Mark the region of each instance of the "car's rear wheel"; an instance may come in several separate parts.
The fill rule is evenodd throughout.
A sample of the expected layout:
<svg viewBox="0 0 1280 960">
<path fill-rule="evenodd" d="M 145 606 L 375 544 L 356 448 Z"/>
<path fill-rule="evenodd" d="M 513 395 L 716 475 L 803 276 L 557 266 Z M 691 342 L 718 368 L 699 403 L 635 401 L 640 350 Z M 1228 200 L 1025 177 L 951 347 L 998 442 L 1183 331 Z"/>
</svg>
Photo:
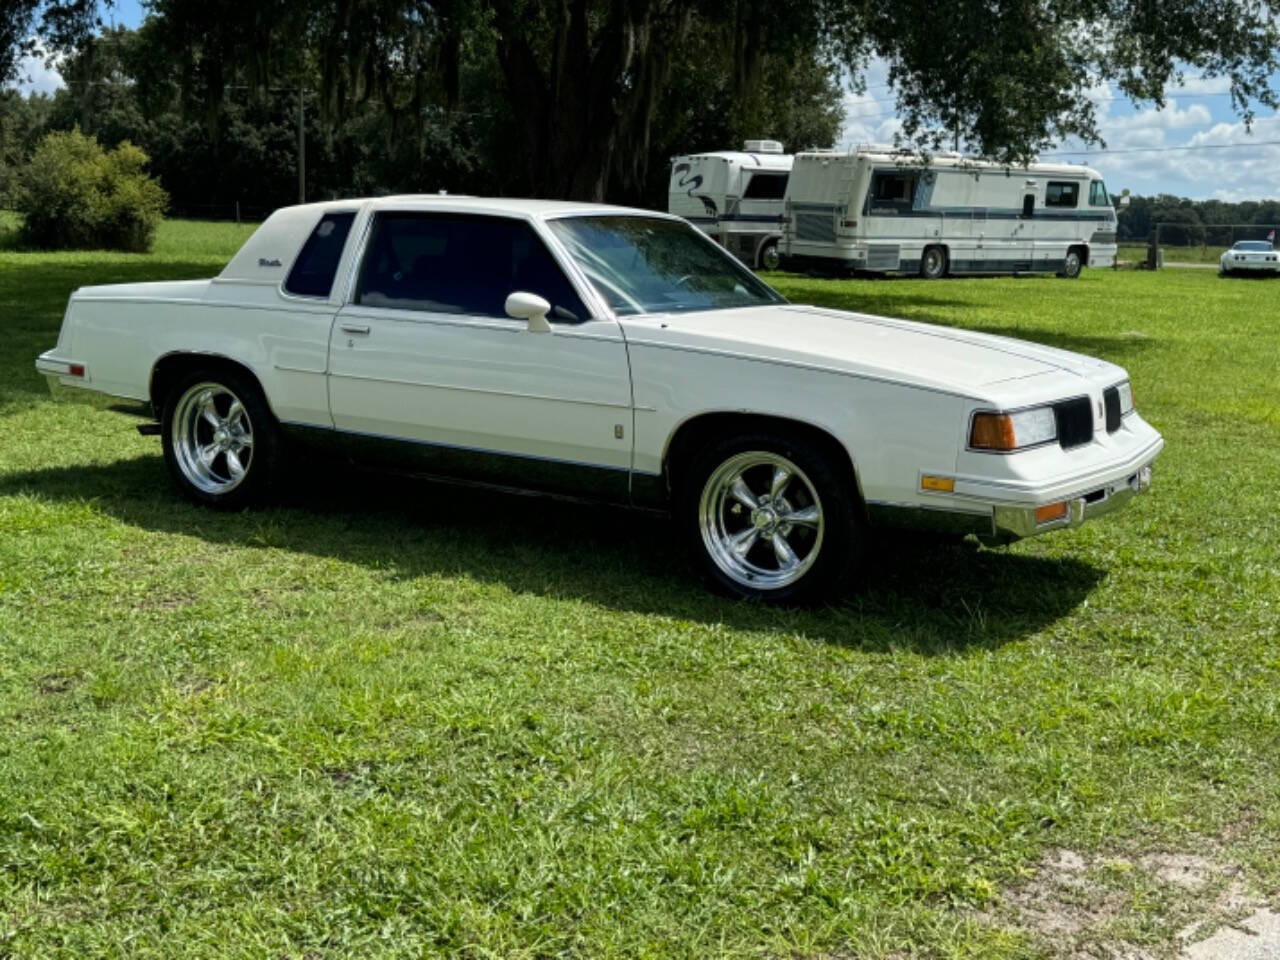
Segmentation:
<svg viewBox="0 0 1280 960">
<path fill-rule="evenodd" d="M 715 586 L 729 594 L 779 603 L 802 603 L 828 596 L 851 584 L 865 535 L 856 493 L 827 450 L 805 439 L 764 431 L 727 438 L 709 445 L 695 456 L 679 495 L 679 521 L 698 566 Z"/>
<path fill-rule="evenodd" d="M 277 466 L 281 447 L 279 429 L 257 385 L 247 377 L 228 369 L 195 370 L 175 384 L 164 405 L 161 432 L 166 466 L 183 495 L 195 502 L 216 508 L 237 509 L 260 501 L 269 489 Z"/>
</svg>

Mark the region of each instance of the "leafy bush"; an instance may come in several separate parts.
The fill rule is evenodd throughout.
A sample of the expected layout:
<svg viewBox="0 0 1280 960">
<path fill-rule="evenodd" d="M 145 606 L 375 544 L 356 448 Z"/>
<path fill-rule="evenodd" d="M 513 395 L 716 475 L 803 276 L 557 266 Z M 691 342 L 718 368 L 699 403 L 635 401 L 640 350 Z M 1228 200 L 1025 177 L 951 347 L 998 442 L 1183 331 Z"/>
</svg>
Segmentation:
<svg viewBox="0 0 1280 960">
<path fill-rule="evenodd" d="M 144 172 L 149 157 L 127 140 L 111 151 L 104 151 L 95 139 L 76 130 L 50 133 L 40 143 L 20 175 L 16 200 L 18 210 L 25 216 L 24 242 L 43 248 L 100 248 L 140 252 L 150 249 L 157 227 L 168 204 L 168 196 L 159 183 Z"/>
</svg>

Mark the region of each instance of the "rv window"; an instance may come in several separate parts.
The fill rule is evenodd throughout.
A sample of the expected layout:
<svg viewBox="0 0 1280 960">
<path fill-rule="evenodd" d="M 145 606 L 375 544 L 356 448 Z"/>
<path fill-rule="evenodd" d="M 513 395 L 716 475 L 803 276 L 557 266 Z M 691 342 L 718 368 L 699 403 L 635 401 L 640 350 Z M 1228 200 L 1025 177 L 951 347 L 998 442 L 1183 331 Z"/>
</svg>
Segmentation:
<svg viewBox="0 0 1280 960">
<path fill-rule="evenodd" d="M 775 174 L 769 173 L 755 173 L 750 178 L 742 194 L 742 199 L 763 200 L 780 200 L 784 198 L 788 177 L 786 173 Z"/>
<path fill-rule="evenodd" d="M 1034 216 L 1035 194 L 1026 194 L 1024 197 L 1022 215 L 1025 218 L 1030 218 Z"/>
<path fill-rule="evenodd" d="M 869 209 L 869 213 L 898 213 L 909 212 L 912 208 L 919 175 L 893 172 L 877 172 L 874 176 L 871 187 Z"/>
<path fill-rule="evenodd" d="M 1045 207 L 1076 208 L 1078 204 L 1079 190 L 1079 184 L 1075 182 L 1060 182 L 1050 181 L 1047 185 L 1045 201 Z"/>
<path fill-rule="evenodd" d="M 1091 182 L 1090 189 L 1090 205 L 1095 206 L 1110 206 L 1111 202 L 1103 182 L 1095 180 Z"/>
</svg>

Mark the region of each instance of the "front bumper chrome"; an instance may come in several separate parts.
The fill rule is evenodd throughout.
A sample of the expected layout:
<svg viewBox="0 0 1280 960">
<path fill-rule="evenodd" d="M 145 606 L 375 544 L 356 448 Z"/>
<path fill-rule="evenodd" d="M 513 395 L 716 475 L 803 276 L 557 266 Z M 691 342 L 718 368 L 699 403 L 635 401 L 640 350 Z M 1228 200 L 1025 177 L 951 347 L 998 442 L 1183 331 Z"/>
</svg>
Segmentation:
<svg viewBox="0 0 1280 960">
<path fill-rule="evenodd" d="M 1148 463 L 1130 475 L 1068 499 L 1066 516 L 1043 523 L 1036 522 L 1036 505 L 998 506 L 993 508 L 993 539 L 998 542 L 1007 542 L 1077 525 L 1121 508 L 1135 496 L 1148 490 L 1152 480 L 1152 466 Z"/>
</svg>

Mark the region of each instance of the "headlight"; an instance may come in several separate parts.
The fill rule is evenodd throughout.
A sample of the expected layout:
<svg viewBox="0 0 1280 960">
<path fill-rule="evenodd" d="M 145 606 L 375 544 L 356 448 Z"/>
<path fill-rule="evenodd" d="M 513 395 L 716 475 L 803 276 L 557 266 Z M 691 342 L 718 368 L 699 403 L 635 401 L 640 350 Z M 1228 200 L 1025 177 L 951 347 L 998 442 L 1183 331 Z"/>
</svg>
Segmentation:
<svg viewBox="0 0 1280 960">
<path fill-rule="evenodd" d="M 973 415 L 969 444 L 972 449 L 1010 452 L 1050 442 L 1057 438 L 1056 418 L 1052 406 L 1044 406 L 1011 413 L 980 412 Z"/>
<path fill-rule="evenodd" d="M 1130 381 L 1125 381 L 1118 385 L 1116 389 L 1119 396 L 1120 408 L 1120 413 L 1122 417 L 1134 412 L 1135 408 L 1134 394 Z"/>
</svg>

